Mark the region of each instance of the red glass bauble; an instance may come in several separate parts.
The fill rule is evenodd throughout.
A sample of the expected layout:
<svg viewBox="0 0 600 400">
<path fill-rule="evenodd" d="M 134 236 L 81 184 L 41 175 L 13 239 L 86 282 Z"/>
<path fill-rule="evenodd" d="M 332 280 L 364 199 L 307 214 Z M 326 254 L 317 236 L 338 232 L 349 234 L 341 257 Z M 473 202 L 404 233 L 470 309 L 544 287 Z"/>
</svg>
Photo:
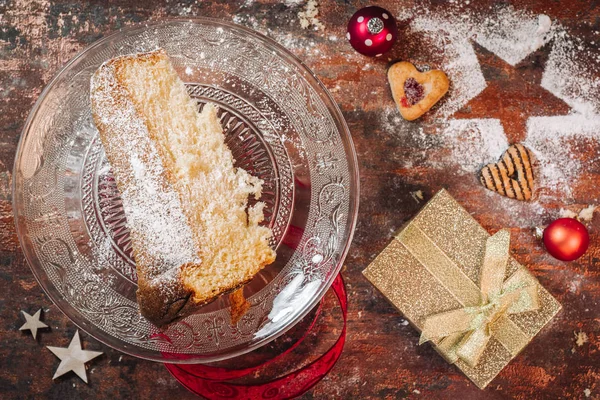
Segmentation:
<svg viewBox="0 0 600 400">
<path fill-rule="evenodd" d="M 390 12 L 380 7 L 374 6 L 370 6 L 358 10 L 351 18 L 348 24 L 347 34 L 347 38 L 354 49 L 364 55 L 377 57 L 390 50 L 397 38 L 397 27 L 395 19 Z"/>
<path fill-rule="evenodd" d="M 577 259 L 585 253 L 589 245 L 589 235 L 586 227 L 578 221 L 572 218 L 560 218 L 551 223 L 544 231 L 543 236 L 543 242 L 548 252 L 554 257 L 563 261 L 572 261 Z"/>
</svg>

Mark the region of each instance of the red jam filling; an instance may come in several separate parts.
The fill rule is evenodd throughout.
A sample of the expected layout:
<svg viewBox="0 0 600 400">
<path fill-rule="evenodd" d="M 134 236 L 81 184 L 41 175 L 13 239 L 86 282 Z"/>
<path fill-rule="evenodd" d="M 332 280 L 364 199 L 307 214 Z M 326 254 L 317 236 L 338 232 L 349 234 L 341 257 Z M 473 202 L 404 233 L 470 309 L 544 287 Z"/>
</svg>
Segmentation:
<svg viewBox="0 0 600 400">
<path fill-rule="evenodd" d="M 408 78 L 404 84 L 404 88 L 405 96 L 401 99 L 401 103 L 403 107 L 410 107 L 414 105 L 424 98 L 424 87 L 420 84 L 413 78 Z"/>
</svg>

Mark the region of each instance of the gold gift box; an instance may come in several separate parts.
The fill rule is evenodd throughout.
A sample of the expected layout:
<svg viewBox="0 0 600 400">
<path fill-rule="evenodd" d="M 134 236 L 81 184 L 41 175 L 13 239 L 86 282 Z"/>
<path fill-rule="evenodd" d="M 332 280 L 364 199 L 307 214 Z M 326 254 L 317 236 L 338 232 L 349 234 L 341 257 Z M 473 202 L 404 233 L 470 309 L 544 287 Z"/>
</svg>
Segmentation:
<svg viewBox="0 0 600 400">
<path fill-rule="evenodd" d="M 422 334 L 422 341 L 431 340 L 436 350 L 449 361 L 462 370 L 479 388 L 483 389 L 531 340 L 557 313 L 561 307 L 557 300 L 520 264 L 508 255 L 509 232 L 505 231 L 491 237 L 463 207 L 445 190 L 440 190 L 423 208 L 420 212 L 397 233 L 394 239 L 362 273 Z M 424 337 L 424 328 L 429 332 L 446 330 L 438 325 L 445 318 L 450 325 L 461 324 L 462 317 L 472 318 L 466 324 L 477 325 L 477 330 L 437 337 Z M 505 247 L 504 264 L 498 278 L 484 271 L 483 264 L 496 268 L 501 262 L 497 246 L 500 242 Z M 495 279 L 498 289 L 492 294 L 482 288 Z M 517 311 L 517 304 L 523 300 L 528 304 Z M 502 301 L 501 296 L 515 289 L 522 292 L 506 295 Z M 495 298 L 493 305 L 481 305 L 490 299 Z"/>
</svg>

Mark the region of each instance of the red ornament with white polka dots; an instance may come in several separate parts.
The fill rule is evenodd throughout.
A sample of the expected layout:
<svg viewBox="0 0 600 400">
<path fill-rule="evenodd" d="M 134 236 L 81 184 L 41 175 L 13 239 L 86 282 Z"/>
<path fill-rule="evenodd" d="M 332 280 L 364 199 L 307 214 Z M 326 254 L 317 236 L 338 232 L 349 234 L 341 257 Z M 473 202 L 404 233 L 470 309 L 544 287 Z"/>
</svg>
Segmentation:
<svg viewBox="0 0 600 400">
<path fill-rule="evenodd" d="M 374 6 L 370 6 L 358 10 L 351 18 L 348 24 L 347 38 L 354 49 L 364 55 L 378 57 L 390 50 L 397 38 L 397 27 L 395 19 L 390 12 L 380 7 Z"/>
</svg>

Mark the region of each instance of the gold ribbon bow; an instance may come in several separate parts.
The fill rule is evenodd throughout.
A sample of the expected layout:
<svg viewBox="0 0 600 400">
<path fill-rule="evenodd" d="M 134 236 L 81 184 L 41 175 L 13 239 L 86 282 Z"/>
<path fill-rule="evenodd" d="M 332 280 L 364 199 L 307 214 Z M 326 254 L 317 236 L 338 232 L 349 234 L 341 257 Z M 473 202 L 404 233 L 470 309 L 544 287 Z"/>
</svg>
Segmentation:
<svg viewBox="0 0 600 400">
<path fill-rule="evenodd" d="M 487 239 L 484 259 L 481 268 L 479 289 L 481 293 L 479 305 L 466 307 L 429 316 L 425 319 L 419 345 L 432 339 L 444 356 L 453 363 L 461 359 L 473 368 L 477 364 L 491 337 L 495 336 L 507 347 L 511 347 L 510 327 L 515 324 L 506 316 L 535 310 L 539 308 L 536 284 L 532 282 L 525 271 L 519 270 L 505 280 L 505 275 L 509 260 L 510 233 L 506 230 L 501 230 Z M 516 351 L 522 346 L 514 345 Z"/>
</svg>

